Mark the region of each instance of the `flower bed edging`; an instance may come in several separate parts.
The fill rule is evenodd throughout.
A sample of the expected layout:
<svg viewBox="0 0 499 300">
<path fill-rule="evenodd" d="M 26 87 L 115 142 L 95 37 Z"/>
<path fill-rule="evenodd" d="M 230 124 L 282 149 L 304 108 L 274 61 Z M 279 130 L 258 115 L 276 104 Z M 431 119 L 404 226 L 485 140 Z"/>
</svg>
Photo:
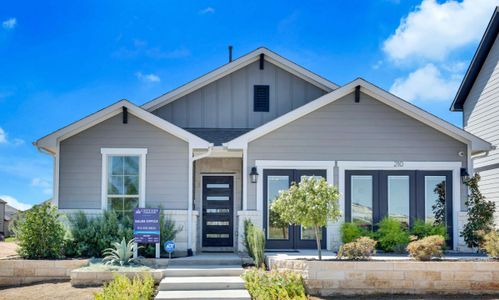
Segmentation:
<svg viewBox="0 0 499 300">
<path fill-rule="evenodd" d="M 92 271 L 76 269 L 76 270 L 71 271 L 70 278 L 71 276 L 71 285 L 75 287 L 101 286 L 105 283 L 113 280 L 116 274 L 124 275 L 131 279 L 136 276 L 142 276 L 140 275 L 150 274 L 153 278 L 156 284 L 160 282 L 163 277 L 163 272 L 160 270 L 136 271 L 131 270 L 129 271 Z"/>
<path fill-rule="evenodd" d="M 309 294 L 321 296 L 344 295 L 389 294 L 397 293 L 404 294 L 428 294 L 432 293 L 451 294 L 499 294 L 499 262 L 491 261 L 433 261 L 429 262 L 409 261 L 319 261 L 293 260 L 269 257 L 268 261 L 270 269 L 289 270 L 301 273 L 304 279 L 305 285 Z"/>
<path fill-rule="evenodd" d="M 70 272 L 75 269 L 79 268 L 89 263 L 88 259 L 55 260 L 35 260 L 13 259 L 7 259 L 3 260 L 0 260 L 0 287 L 15 286 L 40 282 L 44 282 L 68 280 L 70 279 Z"/>
</svg>

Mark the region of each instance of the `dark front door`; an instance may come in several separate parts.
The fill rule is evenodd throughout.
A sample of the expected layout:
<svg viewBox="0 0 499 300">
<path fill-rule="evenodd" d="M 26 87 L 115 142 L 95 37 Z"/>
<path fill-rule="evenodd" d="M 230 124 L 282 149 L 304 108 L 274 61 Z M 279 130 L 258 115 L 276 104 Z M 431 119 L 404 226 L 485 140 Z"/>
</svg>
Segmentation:
<svg viewBox="0 0 499 300">
<path fill-rule="evenodd" d="M 202 207 L 202 247 L 233 247 L 233 176 L 203 176 Z"/>
<path fill-rule="evenodd" d="M 313 176 L 326 178 L 326 170 L 305 170 L 283 169 L 266 169 L 264 172 L 264 218 L 264 226 L 266 237 L 266 249 L 313 249 L 317 247 L 315 240 L 315 234 L 313 228 L 307 229 L 297 226 L 293 226 L 285 224 L 281 224 L 278 220 L 277 216 L 273 215 L 270 206 L 272 202 L 278 195 L 280 190 L 287 190 L 293 182 L 299 183 L 303 178 Z M 322 228 L 321 233 L 322 237 L 321 242 L 321 247 L 326 249 L 326 228 Z"/>
</svg>

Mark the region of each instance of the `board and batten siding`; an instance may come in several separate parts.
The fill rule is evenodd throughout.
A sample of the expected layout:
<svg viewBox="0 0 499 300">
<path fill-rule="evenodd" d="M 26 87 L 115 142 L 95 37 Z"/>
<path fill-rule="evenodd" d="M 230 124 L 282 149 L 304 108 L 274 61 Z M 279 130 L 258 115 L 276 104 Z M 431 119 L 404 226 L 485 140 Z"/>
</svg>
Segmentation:
<svg viewBox="0 0 499 300">
<path fill-rule="evenodd" d="M 361 92 L 360 103 L 355 103 L 353 93 L 342 98 L 265 135 L 249 143 L 248 148 L 248 168 L 254 166 L 256 160 L 334 161 L 405 161 L 442 162 L 457 161 L 466 166 L 466 155 L 460 158 L 457 152 L 462 151 L 466 152 L 467 145 L 456 140 L 378 101 Z M 248 209 L 256 209 L 256 185 L 248 179 Z M 464 197 L 461 201 L 463 207 Z M 335 180 L 337 185 L 337 173 Z"/>
<path fill-rule="evenodd" d="M 101 183 L 102 161 L 101 148 L 147 148 L 148 152 L 146 156 L 146 207 L 157 207 L 162 206 L 163 209 L 187 209 L 188 201 L 188 164 L 189 158 L 188 143 L 128 113 L 128 124 L 122 124 L 122 114 L 113 117 L 60 142 L 59 209 L 101 209 Z"/>
<path fill-rule="evenodd" d="M 315 99 L 325 94 L 325 91 L 265 60 L 264 70 L 259 70 L 259 61 L 250 64 L 199 89 L 151 112 L 152 113 L 182 128 L 255 128 Z M 270 85 L 270 112 L 253 112 L 253 93 L 254 85 Z"/>
<path fill-rule="evenodd" d="M 499 67 L 498 63 L 499 59 L 499 44 L 497 36 L 494 44 L 489 53 L 472 87 L 464 104 L 463 111 L 463 122 L 465 130 L 489 142 L 496 147 L 499 146 Z M 485 156 L 481 155 L 473 159 L 474 163 L 474 168 L 479 170 L 484 167 L 488 167 L 492 169 L 479 172 L 482 178 L 479 185 L 482 193 L 487 198 L 492 200 L 496 203 L 496 207 L 499 207 L 499 149 L 492 150 Z M 499 223 L 499 214 L 496 214 L 496 219 Z"/>
<path fill-rule="evenodd" d="M 5 203 L 1 203 L 0 201 L 0 233 L 4 233 L 2 234 L 6 235 L 7 227 L 6 229 L 4 224 L 5 210 Z"/>
</svg>

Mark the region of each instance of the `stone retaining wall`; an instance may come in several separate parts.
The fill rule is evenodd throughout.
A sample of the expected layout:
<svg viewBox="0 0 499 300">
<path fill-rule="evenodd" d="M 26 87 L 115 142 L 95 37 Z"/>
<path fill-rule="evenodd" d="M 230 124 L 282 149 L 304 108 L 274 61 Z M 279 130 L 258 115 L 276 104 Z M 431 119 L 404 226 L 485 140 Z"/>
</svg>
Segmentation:
<svg viewBox="0 0 499 300">
<path fill-rule="evenodd" d="M 115 274 L 119 274 L 124 275 L 131 279 L 137 276 L 142 276 L 146 274 L 150 274 L 154 279 L 157 285 L 163 277 L 163 273 L 161 270 L 139 271 L 118 271 L 114 272 L 110 271 L 100 271 L 78 270 L 73 270 L 70 275 L 71 279 L 71 285 L 76 287 L 95 286 L 102 286 L 106 282 L 113 281 Z"/>
<path fill-rule="evenodd" d="M 88 259 L 60 260 L 25 260 L 21 259 L 11 260 L 7 259 L 5 260 L 0 260 L 0 286 L 15 286 L 40 282 L 54 281 L 69 280 L 71 271 L 80 267 L 88 264 Z"/>
<path fill-rule="evenodd" d="M 311 295 L 327 296 L 334 295 L 356 295 L 392 293 L 411 294 L 441 293 L 446 294 L 499 294 L 499 262 L 491 261 L 434 261 L 430 262 L 408 261 L 363 261 L 359 262 L 347 261 L 321 261 L 289 260 L 271 257 L 267 260 L 271 269 L 290 270 L 301 273 L 304 279 L 307 290 Z"/>
</svg>

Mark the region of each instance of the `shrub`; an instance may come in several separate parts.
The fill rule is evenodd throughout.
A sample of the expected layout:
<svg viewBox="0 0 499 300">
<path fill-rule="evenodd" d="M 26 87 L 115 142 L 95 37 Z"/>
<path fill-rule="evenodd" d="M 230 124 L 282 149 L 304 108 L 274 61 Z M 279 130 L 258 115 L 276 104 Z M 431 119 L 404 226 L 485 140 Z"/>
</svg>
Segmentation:
<svg viewBox="0 0 499 300">
<path fill-rule="evenodd" d="M 372 239 L 368 237 L 361 237 L 352 242 L 348 243 L 341 246 L 338 252 L 337 258 L 340 259 L 345 258 L 353 260 L 368 260 L 373 253 L 377 242 Z"/>
<path fill-rule="evenodd" d="M 489 234 L 484 235 L 483 240 L 484 238 L 483 248 L 488 255 L 489 257 L 497 259 L 499 258 L 499 235 L 498 231 L 494 230 L 488 233 Z"/>
<path fill-rule="evenodd" d="M 165 215 L 163 209 L 160 209 L 160 248 L 161 253 L 167 254 L 164 249 L 163 244 L 167 241 L 171 240 L 175 240 L 176 235 L 183 230 L 183 226 L 176 226 L 175 221 Z M 148 257 L 155 257 L 155 244 L 149 244 L 144 247 L 144 255 Z"/>
<path fill-rule="evenodd" d="M 429 236 L 419 240 L 411 242 L 407 247 L 407 252 L 408 250 L 410 256 L 418 260 L 425 261 L 431 260 L 434 257 L 441 257 L 443 254 L 443 248 L 445 244 L 445 240 L 442 236 L 438 235 L 432 235 L 434 236 Z"/>
<path fill-rule="evenodd" d="M 121 266 L 128 265 L 134 261 L 133 254 L 134 251 L 137 246 L 134 243 L 134 239 L 132 239 L 127 243 L 124 237 L 121 242 L 117 242 L 113 243 L 113 248 L 108 248 L 103 251 L 103 256 L 105 256 L 103 260 L 104 264 L 118 264 Z"/>
<path fill-rule="evenodd" d="M 16 223 L 15 233 L 18 240 L 18 254 L 22 257 L 32 259 L 48 259 L 59 258 L 63 256 L 63 247 L 65 232 L 64 224 L 58 219 L 61 215 L 57 212 L 57 208 L 50 203 L 46 202 L 35 206 L 29 210 L 23 213 L 23 217 Z"/>
<path fill-rule="evenodd" d="M 386 217 L 380 221 L 378 230 L 376 233 L 377 240 L 381 249 L 387 252 L 395 252 L 399 253 L 404 251 L 404 249 L 410 241 L 410 236 L 403 226 L 401 222 L 393 218 L 389 217 Z"/>
<path fill-rule="evenodd" d="M 345 244 L 348 243 L 352 242 L 360 237 L 366 236 L 370 236 L 371 232 L 357 224 L 352 222 L 346 222 L 342 224 L 340 229 L 342 242 Z"/>
<path fill-rule="evenodd" d="M 447 230 L 445 224 L 437 224 L 425 223 L 424 220 L 419 220 L 419 219 L 414 222 L 414 223 L 410 232 L 413 235 L 418 239 L 422 239 L 422 238 L 434 235 L 439 235 L 444 237 L 445 239 L 447 236 Z"/>
<path fill-rule="evenodd" d="M 274 270 L 268 272 L 263 269 L 252 268 L 254 269 L 247 270 L 242 276 L 245 281 L 245 285 L 253 300 L 306 300 L 307 298 L 301 275 L 290 271 L 281 272 Z"/>
<path fill-rule="evenodd" d="M 95 294 L 95 300 L 114 300 L 118 299 L 123 300 L 142 300 L 153 299 L 155 291 L 155 285 L 154 280 L 150 274 L 141 277 L 137 276 L 131 280 L 127 277 L 123 275 L 116 275 L 114 280 L 105 285 L 102 291 Z"/>
<path fill-rule="evenodd" d="M 261 229 L 257 228 L 247 219 L 245 222 L 245 243 L 248 250 L 248 254 L 252 257 L 257 267 L 261 267 L 264 266 L 264 259 L 265 237 L 263 232 Z"/>
<path fill-rule="evenodd" d="M 123 240 L 121 239 L 131 240 L 133 237 L 133 222 L 128 216 L 120 219 L 114 211 L 106 211 L 101 215 L 90 218 L 80 211 L 69 216 L 70 237 L 66 243 L 65 250 L 67 256 L 88 257 L 101 257 L 102 252 L 106 249 L 112 246 L 113 242 Z"/>
</svg>

